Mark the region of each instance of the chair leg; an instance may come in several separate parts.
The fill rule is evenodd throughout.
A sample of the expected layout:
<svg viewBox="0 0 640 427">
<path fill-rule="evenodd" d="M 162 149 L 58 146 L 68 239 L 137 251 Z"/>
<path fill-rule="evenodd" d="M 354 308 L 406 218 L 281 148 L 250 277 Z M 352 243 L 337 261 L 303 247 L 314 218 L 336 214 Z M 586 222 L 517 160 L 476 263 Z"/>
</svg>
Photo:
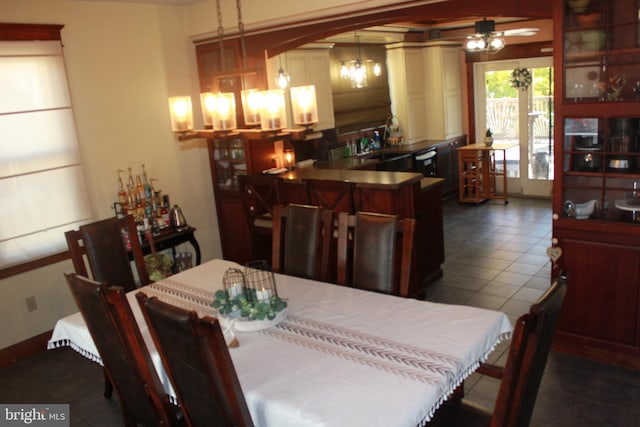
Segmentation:
<svg viewBox="0 0 640 427">
<path fill-rule="evenodd" d="M 112 398 L 113 386 L 107 374 L 106 370 L 103 369 L 105 385 L 104 390 L 103 396 L 106 398 Z"/>
<path fill-rule="evenodd" d="M 464 397 L 464 380 L 453 392 L 451 395 L 451 400 L 454 401 L 459 401 L 463 399 Z"/>
</svg>

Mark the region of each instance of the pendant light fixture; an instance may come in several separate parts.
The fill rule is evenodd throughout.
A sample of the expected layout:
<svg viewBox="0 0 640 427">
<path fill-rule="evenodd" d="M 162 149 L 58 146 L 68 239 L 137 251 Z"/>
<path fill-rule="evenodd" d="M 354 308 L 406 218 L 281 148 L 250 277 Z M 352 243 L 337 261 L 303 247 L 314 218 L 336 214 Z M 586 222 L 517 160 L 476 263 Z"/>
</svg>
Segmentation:
<svg viewBox="0 0 640 427">
<path fill-rule="evenodd" d="M 362 63 L 360 49 L 360 36 L 357 35 L 357 32 L 354 32 L 355 43 L 356 49 L 356 61 L 351 73 L 352 87 L 355 88 L 363 88 L 367 86 L 367 77 L 366 66 Z"/>
<path fill-rule="evenodd" d="M 290 80 L 290 76 L 285 72 L 282 66 L 281 56 L 279 54 L 279 67 L 278 74 L 276 77 L 276 84 L 280 89 L 285 90 L 289 85 Z"/>
<path fill-rule="evenodd" d="M 305 129 L 283 131 L 287 126 L 284 89 L 288 88 L 291 77 L 283 70 L 281 58 L 276 84 L 279 89 L 262 91 L 257 88 L 247 88 L 248 69 L 240 0 L 236 0 L 238 15 L 238 25 L 242 52 L 242 67 L 239 74 L 241 81 L 240 95 L 243 108 L 245 125 L 251 129 L 237 129 L 235 92 L 219 93 L 207 92 L 200 95 L 204 123 L 207 129 L 194 130 L 190 96 L 169 98 L 172 130 L 178 134 L 178 140 L 186 140 L 194 138 L 224 138 L 231 137 L 243 132 L 255 132 L 256 127 L 271 134 L 295 133 L 300 138 L 313 127 L 318 120 L 314 86 L 299 87 L 291 94 L 297 115 L 294 123 L 302 125 Z M 221 0 L 216 0 L 217 26 L 220 70 L 224 72 L 227 68 L 224 49 L 224 32 L 222 23 Z"/>
</svg>

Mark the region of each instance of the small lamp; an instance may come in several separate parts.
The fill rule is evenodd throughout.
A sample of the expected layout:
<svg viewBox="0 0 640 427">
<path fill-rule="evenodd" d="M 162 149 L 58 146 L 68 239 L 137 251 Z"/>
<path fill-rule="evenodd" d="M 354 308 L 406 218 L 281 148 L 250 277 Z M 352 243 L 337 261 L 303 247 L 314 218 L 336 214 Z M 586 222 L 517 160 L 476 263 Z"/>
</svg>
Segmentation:
<svg viewBox="0 0 640 427">
<path fill-rule="evenodd" d="M 245 125 L 250 126 L 258 126 L 261 124 L 260 117 L 260 111 L 263 101 L 263 94 L 257 89 L 249 89 L 240 91 L 241 93 Z"/>
<path fill-rule="evenodd" d="M 284 165 L 288 170 L 292 170 L 294 168 L 295 162 L 295 152 L 290 148 L 285 148 L 283 152 L 284 161 Z"/>
<path fill-rule="evenodd" d="M 294 123 L 298 125 L 307 126 L 318 122 L 318 117 L 315 86 L 313 85 L 293 87 L 292 86 L 290 95 L 292 104 L 293 118 Z"/>
<path fill-rule="evenodd" d="M 286 127 L 285 104 L 284 91 L 280 89 L 263 91 L 263 103 L 260 111 L 261 125 L 261 129 L 264 131 L 280 130 Z"/>
<path fill-rule="evenodd" d="M 213 126 L 213 113 L 214 111 L 216 98 L 214 94 L 210 92 L 200 94 L 201 103 L 203 118 L 203 122 L 205 126 Z"/>
<path fill-rule="evenodd" d="M 175 132 L 179 132 L 183 133 L 193 130 L 193 120 L 191 100 L 190 96 L 183 96 L 181 97 L 173 97 L 169 98 L 169 103 L 171 119 L 172 129 Z"/>
<path fill-rule="evenodd" d="M 215 105 L 213 111 L 213 129 L 217 131 L 227 131 L 235 129 L 237 126 L 236 121 L 235 94 L 230 92 L 228 93 L 220 93 L 215 96 Z"/>
</svg>

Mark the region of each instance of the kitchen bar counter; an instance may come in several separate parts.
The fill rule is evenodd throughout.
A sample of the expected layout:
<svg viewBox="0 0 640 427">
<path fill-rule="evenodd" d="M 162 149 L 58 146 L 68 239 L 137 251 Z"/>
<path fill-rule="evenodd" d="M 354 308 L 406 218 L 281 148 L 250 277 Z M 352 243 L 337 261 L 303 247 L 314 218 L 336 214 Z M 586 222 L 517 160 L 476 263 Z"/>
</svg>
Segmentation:
<svg viewBox="0 0 640 427">
<path fill-rule="evenodd" d="M 411 172 L 390 172 L 363 170 L 341 169 L 327 169 L 309 167 L 305 168 L 298 168 L 288 172 L 278 175 L 280 178 L 288 180 L 324 180 L 354 182 L 360 187 L 374 187 L 390 189 L 398 188 L 418 182 L 423 178 L 422 174 Z"/>
</svg>

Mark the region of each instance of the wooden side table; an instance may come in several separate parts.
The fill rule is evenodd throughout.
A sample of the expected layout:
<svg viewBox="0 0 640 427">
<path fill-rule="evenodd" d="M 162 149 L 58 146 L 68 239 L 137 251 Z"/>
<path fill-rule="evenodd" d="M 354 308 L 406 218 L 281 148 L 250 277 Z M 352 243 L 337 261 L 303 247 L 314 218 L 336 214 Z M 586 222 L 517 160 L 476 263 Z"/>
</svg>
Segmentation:
<svg viewBox="0 0 640 427">
<path fill-rule="evenodd" d="M 464 146 L 458 148 L 459 176 L 459 201 L 462 203 L 473 203 L 478 204 L 486 200 L 493 199 L 503 200 L 506 205 L 508 202 L 507 193 L 506 154 L 506 150 L 517 145 L 517 143 L 495 143 L 488 148 L 484 143 L 476 143 Z M 503 162 L 503 167 L 501 171 L 496 170 L 496 157 L 497 153 L 501 153 Z M 503 192 L 501 195 L 496 192 L 498 178 L 502 180 L 503 188 Z"/>
</svg>

